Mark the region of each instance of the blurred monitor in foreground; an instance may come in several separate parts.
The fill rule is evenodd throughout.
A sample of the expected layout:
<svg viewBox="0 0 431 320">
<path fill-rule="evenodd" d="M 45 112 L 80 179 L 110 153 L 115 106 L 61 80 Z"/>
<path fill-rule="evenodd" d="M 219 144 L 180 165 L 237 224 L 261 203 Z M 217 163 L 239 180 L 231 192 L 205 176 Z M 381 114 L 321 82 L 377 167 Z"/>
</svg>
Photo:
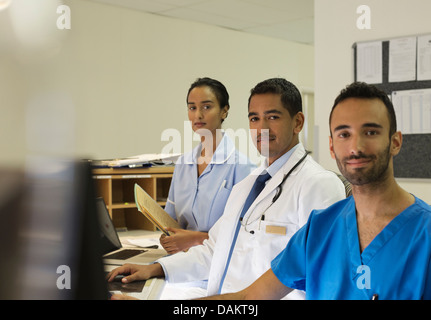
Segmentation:
<svg viewBox="0 0 431 320">
<path fill-rule="evenodd" d="M 24 201 L 24 175 L 21 171 L 14 169 L 8 169 L 2 168 L 0 171 L 0 250 L 2 258 L 0 260 L 0 300 L 15 298 L 17 294 L 17 283 L 16 279 L 19 275 L 17 269 L 19 265 L 20 243 L 19 233 L 23 212 L 21 207 Z"/>
<path fill-rule="evenodd" d="M 100 243 L 100 233 L 95 202 L 95 196 L 89 163 L 74 161 L 63 161 L 44 159 L 34 159 L 25 174 L 25 182 L 21 192 L 16 192 L 23 201 L 15 208 L 16 212 L 21 212 L 19 232 L 19 259 L 15 262 L 18 266 L 13 273 L 9 273 L 8 279 L 16 278 L 15 289 L 5 298 L 22 299 L 108 299 L 108 293 L 107 286 L 104 275 Z M 4 209 L 0 209 L 0 215 L 3 223 Z M 2 242 L 7 241 L 6 237 L 2 236 Z M 9 234 L 7 237 L 18 238 Z M 1 223 L 1 229 L 6 225 Z"/>
</svg>

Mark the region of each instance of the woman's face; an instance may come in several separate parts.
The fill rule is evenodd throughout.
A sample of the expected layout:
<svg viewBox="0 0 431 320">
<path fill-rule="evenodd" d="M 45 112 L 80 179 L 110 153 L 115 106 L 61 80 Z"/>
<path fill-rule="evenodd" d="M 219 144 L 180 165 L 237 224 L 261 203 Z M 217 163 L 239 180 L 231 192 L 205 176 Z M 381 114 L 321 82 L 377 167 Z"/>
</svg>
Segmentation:
<svg viewBox="0 0 431 320">
<path fill-rule="evenodd" d="M 202 135 L 205 131 L 204 129 L 208 130 L 213 134 L 215 134 L 216 130 L 221 128 L 222 120 L 227 117 L 228 110 L 228 106 L 221 107 L 217 98 L 209 86 L 202 86 L 193 88 L 190 92 L 187 99 L 188 117 L 191 123 L 193 131 Z"/>
</svg>

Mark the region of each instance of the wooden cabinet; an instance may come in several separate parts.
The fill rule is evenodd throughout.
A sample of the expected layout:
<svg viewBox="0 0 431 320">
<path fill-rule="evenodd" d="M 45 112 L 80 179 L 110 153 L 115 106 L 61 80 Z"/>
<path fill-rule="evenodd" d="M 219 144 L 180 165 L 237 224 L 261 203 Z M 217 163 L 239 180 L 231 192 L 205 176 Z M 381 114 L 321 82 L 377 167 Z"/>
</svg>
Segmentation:
<svg viewBox="0 0 431 320">
<path fill-rule="evenodd" d="M 157 230 L 152 223 L 141 213 L 137 210 L 134 197 L 134 183 L 138 184 L 163 207 L 165 206 L 167 199 L 170 185 L 174 168 L 172 165 L 168 167 L 130 168 L 121 168 L 93 169 L 93 177 L 96 185 L 97 195 L 103 197 L 107 206 L 110 215 L 116 228 L 122 230 L 127 230 L 142 229 L 154 231 Z"/>
</svg>

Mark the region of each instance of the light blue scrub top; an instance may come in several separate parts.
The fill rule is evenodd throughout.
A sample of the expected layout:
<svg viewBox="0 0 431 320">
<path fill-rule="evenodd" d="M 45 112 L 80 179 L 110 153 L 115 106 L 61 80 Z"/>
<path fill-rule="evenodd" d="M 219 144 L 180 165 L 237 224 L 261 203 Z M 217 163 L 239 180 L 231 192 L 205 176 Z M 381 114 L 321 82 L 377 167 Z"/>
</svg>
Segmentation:
<svg viewBox="0 0 431 320">
<path fill-rule="evenodd" d="M 415 197 L 415 203 L 402 212 L 389 223 L 361 253 L 359 243 L 354 200 L 352 196 L 333 205 L 325 210 L 316 210 L 312 212 L 306 225 L 293 236 L 284 250 L 272 262 L 271 267 L 278 279 L 285 285 L 291 288 L 305 290 L 307 299 L 353 299 L 357 300 L 370 299 L 377 293 L 379 299 L 431 299 L 431 207 L 421 200 Z"/>
<path fill-rule="evenodd" d="M 244 155 L 237 151 L 231 139 L 225 133 L 215 152 L 210 163 L 207 166 L 202 174 L 198 178 L 197 160 L 201 151 L 201 143 L 190 152 L 185 154 L 179 158 L 176 164 L 171 184 L 167 203 L 165 209 L 172 217 L 178 221 L 181 227 L 185 229 L 206 232 L 211 228 L 224 212 L 224 208 L 233 186 L 247 176 L 256 166 Z"/>
</svg>

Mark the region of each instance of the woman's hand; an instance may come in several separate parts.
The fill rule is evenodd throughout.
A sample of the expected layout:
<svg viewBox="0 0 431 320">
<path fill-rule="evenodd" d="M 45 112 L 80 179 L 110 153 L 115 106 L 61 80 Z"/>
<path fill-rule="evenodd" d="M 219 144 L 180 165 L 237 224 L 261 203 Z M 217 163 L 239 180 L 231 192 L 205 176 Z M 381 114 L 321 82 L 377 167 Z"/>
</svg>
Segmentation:
<svg viewBox="0 0 431 320">
<path fill-rule="evenodd" d="M 167 231 L 171 234 L 167 237 L 164 233 L 160 238 L 160 243 L 163 247 L 169 254 L 173 254 L 182 251 L 187 251 L 190 247 L 202 244 L 205 239 L 208 239 L 208 233 L 203 232 L 180 229 L 172 228 L 167 228 Z"/>
</svg>

